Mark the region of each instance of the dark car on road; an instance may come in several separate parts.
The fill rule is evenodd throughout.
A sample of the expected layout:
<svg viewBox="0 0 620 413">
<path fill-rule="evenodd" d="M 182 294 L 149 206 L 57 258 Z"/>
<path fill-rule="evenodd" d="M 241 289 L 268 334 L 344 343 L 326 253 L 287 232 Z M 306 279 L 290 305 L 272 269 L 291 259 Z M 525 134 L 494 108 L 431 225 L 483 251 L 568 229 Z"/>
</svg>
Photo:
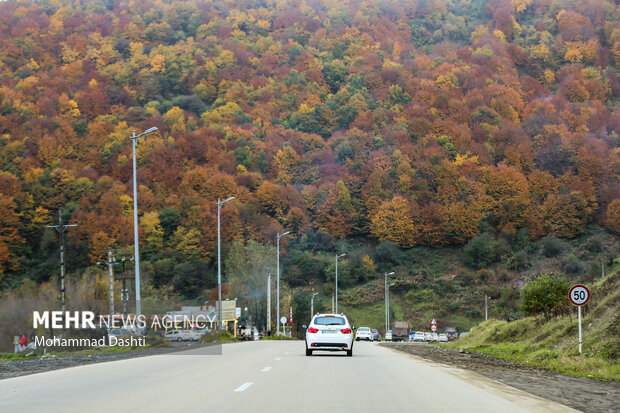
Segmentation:
<svg viewBox="0 0 620 413">
<path fill-rule="evenodd" d="M 377 329 L 372 329 L 373 337 L 373 341 L 380 341 L 381 335 L 378 331 Z"/>
</svg>

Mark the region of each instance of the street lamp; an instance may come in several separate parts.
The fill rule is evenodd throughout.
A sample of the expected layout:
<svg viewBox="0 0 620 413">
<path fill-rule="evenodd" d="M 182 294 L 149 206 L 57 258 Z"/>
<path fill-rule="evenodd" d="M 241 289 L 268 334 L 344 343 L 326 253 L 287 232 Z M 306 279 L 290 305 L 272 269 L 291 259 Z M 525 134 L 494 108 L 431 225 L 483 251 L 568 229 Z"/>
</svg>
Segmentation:
<svg viewBox="0 0 620 413">
<path fill-rule="evenodd" d="M 338 260 L 343 257 L 347 255 L 343 253 L 343 254 L 334 256 L 336 260 L 335 267 L 335 313 L 338 314 Z"/>
<path fill-rule="evenodd" d="M 288 231 L 281 234 L 279 233 L 278 232 L 276 236 L 277 240 L 277 315 L 276 319 L 277 323 L 277 330 L 276 335 L 280 335 L 280 306 L 279 304 L 280 300 L 279 277 L 279 252 L 280 238 L 290 233 L 289 231 Z"/>
<path fill-rule="evenodd" d="M 313 305 L 314 301 L 314 297 L 320 293 L 316 292 L 312 294 L 311 301 L 311 320 L 314 314 L 313 307 L 314 309 Z"/>
<path fill-rule="evenodd" d="M 218 236 L 217 240 L 218 258 L 218 326 L 221 331 L 223 329 L 222 320 L 222 309 L 221 286 L 221 260 L 220 237 L 220 213 L 222 205 L 236 198 L 234 196 L 222 201 L 219 197 L 217 203 L 218 208 L 217 213 L 217 224 Z"/>
<path fill-rule="evenodd" d="M 386 328 L 385 331 L 387 334 L 388 328 L 389 330 L 388 309 L 388 297 L 387 292 L 388 288 L 387 283 L 387 277 L 391 275 L 394 275 L 394 271 L 389 273 L 384 273 L 385 280 L 384 281 L 384 288 L 385 302 L 384 306 L 385 312 L 385 324 Z"/>
<path fill-rule="evenodd" d="M 137 190 L 136 163 L 136 148 L 139 138 L 149 133 L 157 131 L 158 127 L 152 127 L 141 133 L 136 135 L 134 129 L 132 136 L 128 138 L 132 140 L 133 158 L 133 185 L 134 211 L 134 245 L 135 267 L 135 279 L 136 301 L 136 320 L 140 315 L 141 311 L 140 298 L 140 288 L 139 255 L 138 224 L 138 213 Z"/>
<path fill-rule="evenodd" d="M 391 283 L 386 286 L 387 304 L 387 324 L 389 327 L 389 306 L 390 308 L 389 299 L 389 288 L 394 285 L 395 285 L 395 283 Z M 386 332 L 387 334 L 387 329 Z"/>
</svg>

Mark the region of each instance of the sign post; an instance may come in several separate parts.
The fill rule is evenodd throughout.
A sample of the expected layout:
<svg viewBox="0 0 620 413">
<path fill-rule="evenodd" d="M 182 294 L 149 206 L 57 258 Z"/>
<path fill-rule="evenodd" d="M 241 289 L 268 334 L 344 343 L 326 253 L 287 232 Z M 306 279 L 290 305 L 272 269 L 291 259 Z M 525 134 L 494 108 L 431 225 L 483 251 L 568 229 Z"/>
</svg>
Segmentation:
<svg viewBox="0 0 620 413">
<path fill-rule="evenodd" d="M 437 321 L 433 318 L 431 321 L 431 330 L 434 334 L 437 330 Z"/>
<path fill-rule="evenodd" d="M 285 333 L 285 325 L 287 321 L 287 318 L 283 316 L 280 319 L 280 321 L 282 325 L 283 330 Z"/>
<path fill-rule="evenodd" d="M 569 299 L 573 305 L 578 306 L 579 344 L 579 354 L 583 353 L 582 352 L 582 333 L 581 310 L 581 306 L 585 305 L 589 301 L 590 297 L 590 293 L 588 289 L 585 285 L 578 284 L 571 287 L 569 291 Z"/>
</svg>

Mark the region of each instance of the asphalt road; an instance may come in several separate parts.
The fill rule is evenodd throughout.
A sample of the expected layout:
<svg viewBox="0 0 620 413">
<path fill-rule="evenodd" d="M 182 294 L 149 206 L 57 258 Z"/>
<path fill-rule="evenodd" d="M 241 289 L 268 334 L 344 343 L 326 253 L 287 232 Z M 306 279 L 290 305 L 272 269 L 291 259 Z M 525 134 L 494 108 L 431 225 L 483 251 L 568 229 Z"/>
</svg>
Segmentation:
<svg viewBox="0 0 620 413">
<path fill-rule="evenodd" d="M 85 411 L 214 412 L 291 412 L 408 411 L 517 412 L 551 412 L 572 411 L 565 406 L 537 397 L 470 372 L 422 360 L 414 356 L 384 348 L 372 343 L 354 343 L 354 357 L 345 357 L 343 353 L 316 353 L 311 357 L 305 357 L 303 342 L 282 341 L 224 344 L 222 355 L 160 355 L 82 366 L 8 379 L 0 381 L 0 411 L 81 412 Z"/>
</svg>

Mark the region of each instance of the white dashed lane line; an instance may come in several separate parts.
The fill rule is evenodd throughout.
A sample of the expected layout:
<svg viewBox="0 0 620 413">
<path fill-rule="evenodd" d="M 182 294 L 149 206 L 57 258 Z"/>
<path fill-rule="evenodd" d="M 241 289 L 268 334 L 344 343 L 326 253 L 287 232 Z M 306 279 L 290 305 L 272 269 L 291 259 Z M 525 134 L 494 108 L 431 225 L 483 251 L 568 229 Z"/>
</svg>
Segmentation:
<svg viewBox="0 0 620 413">
<path fill-rule="evenodd" d="M 233 391 L 236 392 L 242 392 L 246 390 L 248 388 L 254 384 L 250 382 L 247 382 L 242 385 L 235 390 Z"/>
<path fill-rule="evenodd" d="M 267 372 L 273 367 L 271 367 L 269 366 L 264 368 L 260 371 L 264 372 Z"/>
<path fill-rule="evenodd" d="M 276 361 L 279 361 L 283 359 L 280 357 L 275 358 Z"/>
</svg>

